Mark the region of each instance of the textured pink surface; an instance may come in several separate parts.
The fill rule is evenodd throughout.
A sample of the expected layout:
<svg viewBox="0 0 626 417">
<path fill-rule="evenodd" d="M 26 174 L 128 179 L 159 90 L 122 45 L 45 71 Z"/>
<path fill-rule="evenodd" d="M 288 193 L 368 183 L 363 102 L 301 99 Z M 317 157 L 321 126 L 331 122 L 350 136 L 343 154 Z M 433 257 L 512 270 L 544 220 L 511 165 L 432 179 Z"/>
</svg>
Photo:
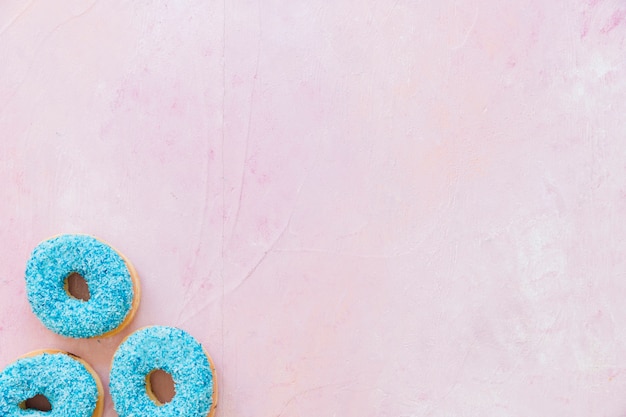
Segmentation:
<svg viewBox="0 0 626 417">
<path fill-rule="evenodd" d="M 83 341 L 66 340 L 47 332 L 31 313 L 24 294 L 23 274 L 29 253 L 39 240 L 60 232 L 88 232 L 111 242 L 134 262 L 142 279 L 144 299 L 132 329 L 149 324 L 178 325 L 196 336 L 213 356 L 219 373 L 220 403 L 216 417 L 271 416 L 623 416 L 626 412 L 626 82 L 625 74 L 626 4 L 618 0 L 558 1 L 313 1 L 303 2 L 189 1 L 29 2 L 7 0 L 0 2 L 0 250 L 0 368 L 27 351 L 44 347 L 65 348 L 90 360 L 106 384 L 111 357 L 120 338 Z M 116 415 L 107 395 L 105 417 Z"/>
</svg>

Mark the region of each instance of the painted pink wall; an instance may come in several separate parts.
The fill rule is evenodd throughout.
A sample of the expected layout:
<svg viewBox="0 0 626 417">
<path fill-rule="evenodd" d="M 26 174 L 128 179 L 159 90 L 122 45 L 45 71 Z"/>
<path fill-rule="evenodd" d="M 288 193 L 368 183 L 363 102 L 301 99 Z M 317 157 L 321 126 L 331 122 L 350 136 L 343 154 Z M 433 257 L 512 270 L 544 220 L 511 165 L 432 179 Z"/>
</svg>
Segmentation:
<svg viewBox="0 0 626 417">
<path fill-rule="evenodd" d="M 594 416 L 620 416 L 626 413 L 626 6 L 620 0 L 426 1 L 98 1 L 29 2 L 7 0 L 0 2 L 0 369 L 24 352 L 43 347 L 65 348 L 90 360 L 106 384 L 111 357 L 121 337 L 77 342 L 48 333 L 31 313 L 24 294 L 23 274 L 30 251 L 40 240 L 60 232 L 88 232 L 111 242 L 134 262 L 142 279 L 144 299 L 132 329 L 149 324 L 176 325 L 198 337 L 215 359 L 221 387 L 217 417 L 278 416 Z M 116 416 L 107 393 L 105 417 Z"/>
</svg>

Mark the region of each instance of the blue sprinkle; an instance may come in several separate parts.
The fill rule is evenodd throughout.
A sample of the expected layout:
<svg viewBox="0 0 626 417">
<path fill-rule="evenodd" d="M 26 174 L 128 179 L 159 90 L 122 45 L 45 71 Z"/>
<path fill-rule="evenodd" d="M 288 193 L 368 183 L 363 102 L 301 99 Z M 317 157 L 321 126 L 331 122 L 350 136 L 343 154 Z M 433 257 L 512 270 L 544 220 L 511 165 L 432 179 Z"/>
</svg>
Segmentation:
<svg viewBox="0 0 626 417">
<path fill-rule="evenodd" d="M 82 363 L 63 353 L 43 353 L 36 356 L 19 359 L 8 366 L 0 375 L 0 416 L 7 417 L 40 416 L 44 414 L 49 417 L 91 417 L 94 413 L 99 395 L 97 384 L 93 376 Z M 51 405 L 51 411 L 43 413 L 37 410 L 22 409 L 19 404 L 39 394 L 44 395 L 49 401 Z"/>
<path fill-rule="evenodd" d="M 161 326 L 153 326 L 141 329 L 132 334 L 123 342 L 114 355 L 109 386 L 115 409 L 120 417 L 141 416 L 169 417 L 177 416 L 206 417 L 211 409 L 214 386 L 214 378 L 209 361 L 201 344 L 185 331 L 176 328 Z M 159 406 L 148 396 L 146 389 L 146 376 L 155 369 L 160 369 L 170 374 L 174 381 L 176 394 L 170 402 Z"/>
<path fill-rule="evenodd" d="M 134 293 L 132 279 L 126 263 L 116 251 L 102 242 L 90 236 L 82 235 L 62 235 L 40 243 L 34 250 L 27 264 L 26 273 L 27 296 L 34 313 L 49 330 L 66 337 L 79 338 L 88 338 L 100 336 L 119 327 L 131 310 Z M 64 288 L 65 279 L 72 273 L 78 273 L 86 280 L 91 298 L 87 301 L 72 298 Z"/>
</svg>

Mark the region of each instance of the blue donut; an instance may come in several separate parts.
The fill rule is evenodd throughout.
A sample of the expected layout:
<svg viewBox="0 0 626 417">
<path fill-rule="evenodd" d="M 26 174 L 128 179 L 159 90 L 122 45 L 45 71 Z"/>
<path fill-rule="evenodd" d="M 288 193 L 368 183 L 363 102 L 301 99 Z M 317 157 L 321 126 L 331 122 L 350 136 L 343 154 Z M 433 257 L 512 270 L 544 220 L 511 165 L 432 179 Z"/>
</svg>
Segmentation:
<svg viewBox="0 0 626 417">
<path fill-rule="evenodd" d="M 75 358 L 64 352 L 51 350 L 34 352 L 19 359 L 6 367 L 0 374 L 0 416 L 7 417 L 40 416 L 44 414 L 49 417 L 100 417 L 103 409 L 103 392 L 102 385 L 97 375 L 90 366 L 80 359 Z M 37 410 L 25 409 L 26 400 L 37 395 L 44 395 L 50 403 L 51 411 L 43 413 Z"/>
<path fill-rule="evenodd" d="M 61 235 L 40 243 L 34 250 L 27 264 L 25 277 L 28 300 L 34 313 L 49 330 L 66 337 L 79 338 L 105 337 L 116 333 L 131 321 L 139 302 L 139 292 L 138 279 L 132 265 L 113 248 L 93 237 L 85 235 Z M 88 285 L 90 297 L 87 302 L 70 296 L 66 288 L 66 278 L 73 273 L 77 273 L 82 276 Z"/>
<path fill-rule="evenodd" d="M 141 329 L 130 335 L 119 347 L 114 355 L 110 377 L 109 387 L 115 410 L 120 417 L 143 416 L 168 417 L 180 416 L 193 417 L 205 417 L 211 414 L 216 404 L 217 387 L 211 360 L 199 342 L 186 332 L 177 328 L 161 326 L 153 326 Z M 162 370 L 170 374 L 174 382 L 175 394 L 171 401 L 161 405 L 149 389 L 149 374 L 156 370 Z"/>
</svg>

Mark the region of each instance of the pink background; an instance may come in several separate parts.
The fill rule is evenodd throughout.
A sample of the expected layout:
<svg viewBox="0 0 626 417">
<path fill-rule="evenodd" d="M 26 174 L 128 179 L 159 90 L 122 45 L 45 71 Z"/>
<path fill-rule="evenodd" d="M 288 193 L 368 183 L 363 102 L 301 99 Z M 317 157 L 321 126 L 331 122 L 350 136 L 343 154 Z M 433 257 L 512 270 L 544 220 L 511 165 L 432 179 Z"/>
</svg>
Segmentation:
<svg viewBox="0 0 626 417">
<path fill-rule="evenodd" d="M 109 363 L 118 343 L 131 330 L 150 324 L 178 325 L 200 339 L 215 360 L 221 389 L 217 417 L 342 416 L 624 416 L 626 407 L 626 3 L 617 0 L 429 1 L 99 1 L 68 0 L 53 2 L 5 0 L 0 5 L 0 369 L 27 351 L 45 347 L 65 348 L 89 360 L 107 384 Z M 145 295 L 136 319 L 124 334 L 105 340 L 69 340 L 51 334 L 33 317 L 25 297 L 23 275 L 28 254 L 40 240 L 61 232 L 91 233 L 113 244 L 137 266 Z M 116 416 L 107 392 L 105 417 Z"/>
</svg>

